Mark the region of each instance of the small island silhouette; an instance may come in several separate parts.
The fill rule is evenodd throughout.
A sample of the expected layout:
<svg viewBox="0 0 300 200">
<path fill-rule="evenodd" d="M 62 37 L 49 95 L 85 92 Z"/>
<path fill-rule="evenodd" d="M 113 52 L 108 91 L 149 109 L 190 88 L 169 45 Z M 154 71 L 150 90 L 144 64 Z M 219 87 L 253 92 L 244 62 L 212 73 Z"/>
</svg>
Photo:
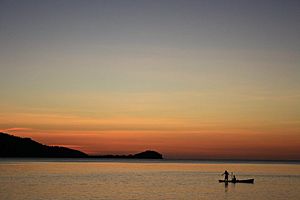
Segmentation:
<svg viewBox="0 0 300 200">
<path fill-rule="evenodd" d="M 163 159 L 163 155 L 155 151 L 149 150 L 139 153 L 132 155 L 89 155 L 83 152 L 69 148 L 57 146 L 49 146 L 39 143 L 35 141 L 30 138 L 24 138 L 15 136 L 5 133 L 0 132 L 0 157 L 20 157 L 24 158 L 28 157 L 49 158 L 110 158 L 141 159 Z"/>
</svg>

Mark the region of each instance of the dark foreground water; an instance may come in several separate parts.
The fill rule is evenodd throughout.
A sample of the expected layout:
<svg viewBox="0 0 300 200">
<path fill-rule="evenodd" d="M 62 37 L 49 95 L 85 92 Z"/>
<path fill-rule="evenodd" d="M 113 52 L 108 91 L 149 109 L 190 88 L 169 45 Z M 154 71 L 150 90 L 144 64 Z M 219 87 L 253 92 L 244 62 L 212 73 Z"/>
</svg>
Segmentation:
<svg viewBox="0 0 300 200">
<path fill-rule="evenodd" d="M 281 199 L 300 200 L 300 164 L 240 163 L 187 162 L 181 161 L 168 162 L 164 161 L 159 162 L 153 161 L 120 161 L 70 160 L 32 160 L 28 161 L 13 159 L 15 160 L 0 159 L 0 199 L 7 200 L 91 200 L 136 200 L 166 200 L 170 199 L 205 200 L 216 200 L 221 199 L 240 200 L 247 199 L 264 200 L 268 199 L 273 200 Z M 218 183 L 218 179 L 223 179 L 220 175 L 225 169 L 235 172 L 239 179 L 248 178 L 255 178 L 255 184 L 230 184 Z"/>
</svg>

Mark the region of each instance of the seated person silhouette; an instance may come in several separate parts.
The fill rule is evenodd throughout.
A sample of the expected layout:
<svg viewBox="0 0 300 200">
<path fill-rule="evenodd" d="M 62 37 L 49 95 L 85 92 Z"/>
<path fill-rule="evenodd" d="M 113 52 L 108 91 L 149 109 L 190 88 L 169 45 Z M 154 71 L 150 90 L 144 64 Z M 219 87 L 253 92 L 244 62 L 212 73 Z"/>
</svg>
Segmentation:
<svg viewBox="0 0 300 200">
<path fill-rule="evenodd" d="M 233 175 L 232 182 L 235 183 L 237 179 L 236 179 L 235 175 Z"/>
</svg>

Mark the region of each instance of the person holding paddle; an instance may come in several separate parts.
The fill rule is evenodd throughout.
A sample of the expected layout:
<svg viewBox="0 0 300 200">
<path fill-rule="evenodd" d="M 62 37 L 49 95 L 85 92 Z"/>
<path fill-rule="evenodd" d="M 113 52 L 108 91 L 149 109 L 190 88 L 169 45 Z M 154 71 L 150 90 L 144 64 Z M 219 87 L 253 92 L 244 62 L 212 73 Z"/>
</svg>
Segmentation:
<svg viewBox="0 0 300 200">
<path fill-rule="evenodd" d="M 224 180 L 227 181 L 228 181 L 228 178 L 229 174 L 227 170 L 225 170 L 225 171 L 222 175 L 222 176 L 225 175 Z"/>
</svg>

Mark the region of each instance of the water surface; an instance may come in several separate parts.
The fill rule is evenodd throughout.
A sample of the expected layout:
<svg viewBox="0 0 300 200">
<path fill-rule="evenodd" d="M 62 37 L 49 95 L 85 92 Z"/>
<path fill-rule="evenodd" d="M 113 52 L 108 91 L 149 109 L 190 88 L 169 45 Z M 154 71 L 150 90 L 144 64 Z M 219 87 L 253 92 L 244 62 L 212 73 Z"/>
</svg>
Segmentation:
<svg viewBox="0 0 300 200">
<path fill-rule="evenodd" d="M 183 199 L 196 200 L 201 199 L 206 200 L 231 199 L 229 200 L 248 199 L 262 200 L 269 199 L 275 200 L 280 199 L 300 199 L 300 164 L 268 163 L 238 163 L 175 161 L 171 162 L 159 161 L 105 160 L 107 161 L 91 160 L 34 160 L 0 159 L 0 199 L 14 200 L 57 199 L 55 200 L 80 199 L 115 200 L 119 199 L 123 200 L 154 200 Z M 226 169 L 236 173 L 238 179 L 249 178 L 255 178 L 255 184 L 230 184 L 218 183 L 218 179 L 223 179 L 220 175 Z"/>
</svg>

